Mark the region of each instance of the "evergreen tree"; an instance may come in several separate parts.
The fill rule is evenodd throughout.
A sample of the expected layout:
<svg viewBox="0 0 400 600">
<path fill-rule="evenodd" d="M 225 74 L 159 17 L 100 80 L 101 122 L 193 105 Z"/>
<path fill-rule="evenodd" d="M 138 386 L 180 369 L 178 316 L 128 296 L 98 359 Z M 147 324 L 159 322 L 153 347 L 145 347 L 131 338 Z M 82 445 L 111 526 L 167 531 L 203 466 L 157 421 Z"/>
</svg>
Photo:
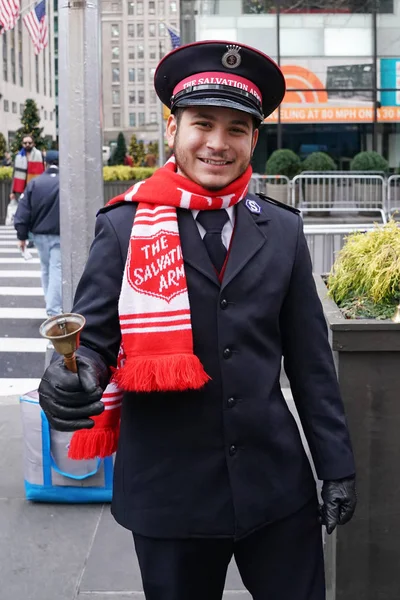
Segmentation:
<svg viewBox="0 0 400 600">
<path fill-rule="evenodd" d="M 124 134 L 120 132 L 117 139 L 117 145 L 109 160 L 109 166 L 124 165 L 125 156 L 127 153 L 127 149 Z"/>
<path fill-rule="evenodd" d="M 0 159 L 3 159 L 7 150 L 7 143 L 5 138 L 3 134 L 0 131 Z"/>
<path fill-rule="evenodd" d="M 156 141 L 154 142 L 149 142 L 147 150 L 148 154 L 154 155 L 158 160 L 159 153 L 159 149 L 158 142 Z"/>
<path fill-rule="evenodd" d="M 143 140 L 139 140 L 138 144 L 137 161 L 135 164 L 138 166 L 143 166 L 145 162 L 146 151 L 145 148 Z"/>
<path fill-rule="evenodd" d="M 17 152 L 21 149 L 23 138 L 28 135 L 32 136 L 36 147 L 41 148 L 45 147 L 44 139 L 42 135 L 44 129 L 39 127 L 40 119 L 39 111 L 35 101 L 32 99 L 27 99 L 24 106 L 24 110 L 21 119 L 22 126 L 16 131 L 16 135 L 12 147 L 13 152 Z"/>
<path fill-rule="evenodd" d="M 131 137 L 130 141 L 129 150 L 129 154 L 132 158 L 135 166 L 138 165 L 138 145 L 137 138 L 135 134 L 134 133 Z"/>
</svg>

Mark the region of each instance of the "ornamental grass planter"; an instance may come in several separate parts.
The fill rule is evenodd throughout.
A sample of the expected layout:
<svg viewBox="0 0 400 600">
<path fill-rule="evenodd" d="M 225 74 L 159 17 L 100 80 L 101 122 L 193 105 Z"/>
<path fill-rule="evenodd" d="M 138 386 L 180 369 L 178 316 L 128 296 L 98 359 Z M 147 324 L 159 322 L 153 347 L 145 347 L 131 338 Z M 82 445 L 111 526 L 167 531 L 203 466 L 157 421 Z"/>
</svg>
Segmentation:
<svg viewBox="0 0 400 600">
<path fill-rule="evenodd" d="M 337 306 L 327 295 L 327 289 L 321 277 L 315 276 L 318 293 L 322 303 L 327 323 L 356 460 L 358 503 L 355 515 L 350 523 L 337 529 L 332 536 L 326 536 L 325 549 L 327 584 L 327 600 L 398 600 L 400 596 L 400 351 L 400 325 L 389 321 L 370 319 L 346 319 Z"/>
</svg>

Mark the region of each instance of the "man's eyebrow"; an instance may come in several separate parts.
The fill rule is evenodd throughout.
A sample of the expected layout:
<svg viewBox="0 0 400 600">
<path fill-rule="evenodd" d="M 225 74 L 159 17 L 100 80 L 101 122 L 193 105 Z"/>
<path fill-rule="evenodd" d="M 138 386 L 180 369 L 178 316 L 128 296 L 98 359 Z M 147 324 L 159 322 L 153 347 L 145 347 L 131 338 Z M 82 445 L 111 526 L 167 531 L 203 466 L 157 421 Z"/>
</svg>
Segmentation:
<svg viewBox="0 0 400 600">
<path fill-rule="evenodd" d="M 193 119 L 200 118 L 206 119 L 214 121 L 218 121 L 214 114 L 211 113 L 199 112 L 192 116 Z M 247 128 L 251 128 L 250 127 L 249 123 L 245 120 L 236 119 L 229 122 L 230 125 L 239 125 Z"/>
</svg>

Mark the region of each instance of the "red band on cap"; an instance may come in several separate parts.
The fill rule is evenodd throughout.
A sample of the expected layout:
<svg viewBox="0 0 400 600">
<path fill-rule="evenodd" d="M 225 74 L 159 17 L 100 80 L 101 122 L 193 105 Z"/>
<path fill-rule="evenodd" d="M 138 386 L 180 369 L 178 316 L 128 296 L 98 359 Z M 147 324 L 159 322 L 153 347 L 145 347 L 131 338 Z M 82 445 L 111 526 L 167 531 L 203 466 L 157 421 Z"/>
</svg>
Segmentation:
<svg viewBox="0 0 400 600">
<path fill-rule="evenodd" d="M 173 95 L 175 95 L 179 92 L 191 86 L 208 85 L 224 85 L 243 90 L 255 96 L 260 103 L 262 103 L 262 97 L 259 88 L 253 84 L 250 80 L 237 75 L 224 72 L 202 72 L 186 78 L 176 85 L 173 91 Z"/>
</svg>

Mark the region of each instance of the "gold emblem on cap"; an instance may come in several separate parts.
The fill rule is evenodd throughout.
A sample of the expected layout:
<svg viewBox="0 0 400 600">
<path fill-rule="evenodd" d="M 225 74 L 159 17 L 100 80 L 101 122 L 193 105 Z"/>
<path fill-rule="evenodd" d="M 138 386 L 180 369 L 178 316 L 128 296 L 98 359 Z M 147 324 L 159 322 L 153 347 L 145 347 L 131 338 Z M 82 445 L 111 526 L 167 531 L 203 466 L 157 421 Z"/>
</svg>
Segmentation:
<svg viewBox="0 0 400 600">
<path fill-rule="evenodd" d="M 227 52 L 225 52 L 222 58 L 222 63 L 226 68 L 233 69 L 238 67 L 241 63 L 241 57 L 239 53 L 241 49 L 240 46 L 234 45 L 227 45 Z"/>
</svg>

